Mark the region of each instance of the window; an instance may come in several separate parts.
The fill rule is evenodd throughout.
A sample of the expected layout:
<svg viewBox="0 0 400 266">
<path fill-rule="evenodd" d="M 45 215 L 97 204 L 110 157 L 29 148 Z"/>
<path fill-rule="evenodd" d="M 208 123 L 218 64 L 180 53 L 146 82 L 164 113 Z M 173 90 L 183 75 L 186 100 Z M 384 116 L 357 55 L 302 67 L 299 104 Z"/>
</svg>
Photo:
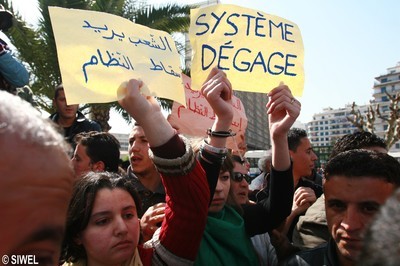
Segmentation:
<svg viewBox="0 0 400 266">
<path fill-rule="evenodd" d="M 386 87 L 381 87 L 381 93 L 385 93 L 386 91 Z"/>
<path fill-rule="evenodd" d="M 382 78 L 381 80 L 382 84 L 383 82 L 387 82 L 387 78 Z"/>
</svg>

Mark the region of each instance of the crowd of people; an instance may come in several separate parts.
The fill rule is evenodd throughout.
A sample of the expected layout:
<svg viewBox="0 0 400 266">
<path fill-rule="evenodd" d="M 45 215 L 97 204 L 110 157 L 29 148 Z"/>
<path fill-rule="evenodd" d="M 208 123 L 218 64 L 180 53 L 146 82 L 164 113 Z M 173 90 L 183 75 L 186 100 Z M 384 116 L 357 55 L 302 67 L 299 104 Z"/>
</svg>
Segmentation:
<svg viewBox="0 0 400 266">
<path fill-rule="evenodd" d="M 6 43 L 0 39 L 0 85 L 5 84 L 0 90 L 0 167 L 0 209 L 4 212 L 0 221 L 0 256 L 15 256 L 32 255 L 40 265 L 323 265 L 396 265 L 400 259 L 398 218 L 400 214 L 400 163 L 388 154 L 385 142 L 376 135 L 366 132 L 348 134 L 337 140 L 323 171 L 317 171 L 315 163 L 317 159 L 306 131 L 292 126 L 300 114 L 301 103 L 294 98 L 289 87 L 284 85 L 268 89 L 266 111 L 268 117 L 271 148 L 259 162 L 261 174 L 251 181 L 245 158 L 226 148 L 226 140 L 233 135 L 230 129 L 233 118 L 232 100 L 233 88 L 225 72 L 213 67 L 200 91 L 216 114 L 214 123 L 201 140 L 190 139 L 180 134 L 166 120 L 156 99 L 142 95 L 141 88 L 146 85 L 140 80 L 132 79 L 126 85 L 126 96 L 118 101 L 135 121 L 129 136 L 129 166 L 125 170 L 120 164 L 120 144 L 112 134 L 102 131 L 98 123 L 88 120 L 79 110 L 79 105 L 67 105 L 63 84 L 55 88 L 53 103 L 56 112 L 46 119 L 27 101 L 18 96 L 14 88 L 26 86 L 29 82 L 28 72 L 9 51 Z M 12 14 L 0 7 L 1 31 L 11 27 Z"/>
</svg>

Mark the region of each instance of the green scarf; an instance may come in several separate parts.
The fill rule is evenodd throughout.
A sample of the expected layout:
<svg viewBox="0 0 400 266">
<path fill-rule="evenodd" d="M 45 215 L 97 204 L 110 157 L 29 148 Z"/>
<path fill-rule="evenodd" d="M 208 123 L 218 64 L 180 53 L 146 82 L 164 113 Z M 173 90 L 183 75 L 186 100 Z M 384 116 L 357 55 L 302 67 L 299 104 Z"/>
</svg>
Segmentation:
<svg viewBox="0 0 400 266">
<path fill-rule="evenodd" d="M 201 243 L 198 255 L 195 262 L 195 265 L 210 265 L 214 266 L 219 265 L 259 265 L 258 258 L 249 237 L 246 233 L 243 219 L 233 208 L 226 206 L 218 213 L 209 213 L 206 226 Z"/>
</svg>

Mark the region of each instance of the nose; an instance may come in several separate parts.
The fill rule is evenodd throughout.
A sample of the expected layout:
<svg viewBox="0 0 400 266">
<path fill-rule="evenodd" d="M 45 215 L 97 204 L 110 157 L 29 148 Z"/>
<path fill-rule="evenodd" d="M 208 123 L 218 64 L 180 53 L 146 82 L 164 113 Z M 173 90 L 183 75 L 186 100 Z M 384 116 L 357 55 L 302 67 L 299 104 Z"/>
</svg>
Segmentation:
<svg viewBox="0 0 400 266">
<path fill-rule="evenodd" d="M 358 230 L 363 229 L 364 225 L 361 212 L 355 207 L 350 205 L 347 209 L 342 221 L 341 222 L 341 226 L 347 231 L 354 231 Z"/>
<path fill-rule="evenodd" d="M 318 158 L 314 151 L 312 151 L 312 161 L 316 161 Z"/>
<path fill-rule="evenodd" d="M 128 228 L 123 218 L 121 217 L 119 217 L 114 220 L 114 234 L 118 236 L 119 235 L 123 235 L 127 234 L 128 230 Z"/>
<path fill-rule="evenodd" d="M 240 183 L 240 186 L 244 187 L 248 187 L 248 183 L 245 179 L 244 177 Z"/>
<path fill-rule="evenodd" d="M 221 192 L 223 189 L 222 181 L 221 183 L 219 180 L 219 178 L 217 184 L 215 188 L 215 192 Z"/>
<path fill-rule="evenodd" d="M 138 146 L 136 141 L 133 141 L 129 146 L 129 148 L 131 152 L 132 154 L 132 152 L 136 152 L 140 150 L 139 145 Z"/>
</svg>

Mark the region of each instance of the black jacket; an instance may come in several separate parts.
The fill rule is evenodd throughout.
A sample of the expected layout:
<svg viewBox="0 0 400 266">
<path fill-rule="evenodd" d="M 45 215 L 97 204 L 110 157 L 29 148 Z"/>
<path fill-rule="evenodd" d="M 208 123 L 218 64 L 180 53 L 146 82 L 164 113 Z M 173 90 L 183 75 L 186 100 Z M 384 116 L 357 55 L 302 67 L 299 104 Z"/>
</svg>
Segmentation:
<svg viewBox="0 0 400 266">
<path fill-rule="evenodd" d="M 97 122 L 88 120 L 80 111 L 77 111 L 77 116 L 72 126 L 68 128 L 64 128 L 64 134 L 66 141 L 67 141 L 74 146 L 73 143 L 75 135 L 82 132 L 98 131 L 98 132 L 102 131 L 100 126 Z M 58 113 L 55 113 L 50 116 L 50 119 L 56 123 L 57 123 L 59 117 Z"/>
<path fill-rule="evenodd" d="M 307 250 L 301 251 L 295 254 L 284 262 L 281 264 L 287 266 L 340 266 L 336 251 L 336 245 L 333 239 L 331 238 L 328 243 L 320 245 L 319 247 Z"/>
</svg>

